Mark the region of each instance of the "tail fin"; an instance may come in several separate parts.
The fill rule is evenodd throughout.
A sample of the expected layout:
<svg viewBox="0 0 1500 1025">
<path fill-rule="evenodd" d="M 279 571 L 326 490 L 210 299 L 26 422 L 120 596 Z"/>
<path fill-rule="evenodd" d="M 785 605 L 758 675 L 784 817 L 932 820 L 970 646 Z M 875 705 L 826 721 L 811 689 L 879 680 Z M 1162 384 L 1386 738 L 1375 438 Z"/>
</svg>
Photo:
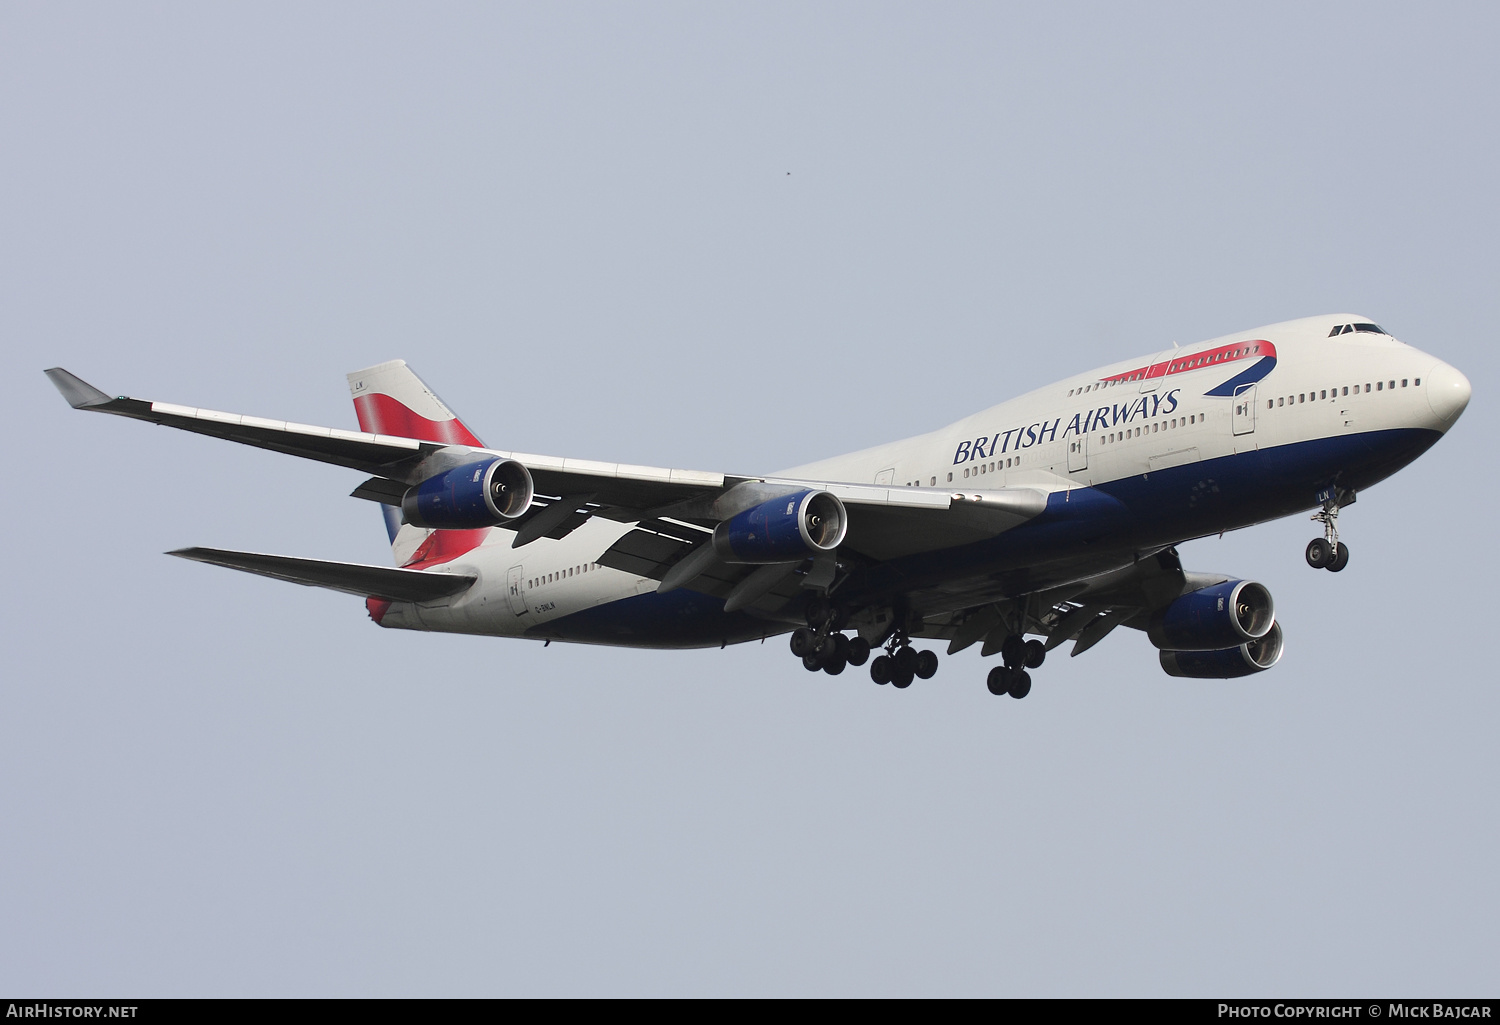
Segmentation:
<svg viewBox="0 0 1500 1025">
<path fill-rule="evenodd" d="M 483 447 L 483 442 L 460 421 L 451 409 L 401 360 L 394 360 L 347 374 L 361 431 L 433 442 Z M 433 532 L 402 524 L 399 509 L 383 504 L 386 529 L 397 561 L 402 566 L 430 565 L 448 561 L 478 546 L 489 529 Z"/>
<path fill-rule="evenodd" d="M 483 447 L 483 443 L 466 427 L 440 398 L 401 360 L 394 360 L 347 374 L 361 430 L 368 432 L 435 442 Z"/>
</svg>

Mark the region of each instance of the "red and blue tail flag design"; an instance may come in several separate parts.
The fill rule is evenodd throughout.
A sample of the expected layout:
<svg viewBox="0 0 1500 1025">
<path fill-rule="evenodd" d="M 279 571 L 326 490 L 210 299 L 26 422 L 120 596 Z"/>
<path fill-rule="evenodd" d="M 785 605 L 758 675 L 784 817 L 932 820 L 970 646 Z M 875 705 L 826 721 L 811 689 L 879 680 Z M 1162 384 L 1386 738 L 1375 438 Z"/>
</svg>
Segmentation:
<svg viewBox="0 0 1500 1025">
<path fill-rule="evenodd" d="M 482 443 L 420 378 L 400 359 L 347 374 L 361 430 L 368 432 L 441 443 L 483 447 Z"/>
<path fill-rule="evenodd" d="M 439 443 L 483 447 L 483 443 L 429 387 L 401 360 L 395 360 L 347 374 L 360 428 L 366 432 Z M 398 565 L 418 569 L 445 563 L 480 546 L 490 529 L 429 531 L 402 524 L 399 509 L 383 505 L 387 530 Z M 379 621 L 372 604 L 371 613 Z"/>
</svg>

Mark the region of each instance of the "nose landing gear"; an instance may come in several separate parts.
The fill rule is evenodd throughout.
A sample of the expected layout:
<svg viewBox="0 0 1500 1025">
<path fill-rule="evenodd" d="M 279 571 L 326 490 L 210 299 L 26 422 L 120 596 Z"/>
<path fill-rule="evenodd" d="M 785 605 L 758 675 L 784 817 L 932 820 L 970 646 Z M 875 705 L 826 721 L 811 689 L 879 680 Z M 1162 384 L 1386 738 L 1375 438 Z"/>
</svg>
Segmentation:
<svg viewBox="0 0 1500 1025">
<path fill-rule="evenodd" d="M 1352 491 L 1330 489 L 1320 494 L 1322 508 L 1310 518 L 1324 525 L 1324 538 L 1314 538 L 1306 547 L 1305 559 L 1312 568 L 1339 572 L 1347 566 L 1350 555 L 1348 547 L 1338 540 L 1337 519 L 1342 506 L 1353 504 L 1356 494 Z"/>
</svg>

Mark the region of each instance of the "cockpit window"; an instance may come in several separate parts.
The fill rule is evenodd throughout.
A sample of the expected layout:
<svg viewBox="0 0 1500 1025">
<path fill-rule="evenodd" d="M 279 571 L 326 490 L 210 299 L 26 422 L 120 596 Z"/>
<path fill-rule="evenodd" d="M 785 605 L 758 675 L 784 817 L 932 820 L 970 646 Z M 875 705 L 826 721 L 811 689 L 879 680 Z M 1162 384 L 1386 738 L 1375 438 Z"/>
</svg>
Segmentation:
<svg viewBox="0 0 1500 1025">
<path fill-rule="evenodd" d="M 1367 332 L 1381 334 L 1389 334 L 1378 325 L 1371 323 L 1357 323 L 1352 326 L 1354 330 L 1360 332 Z"/>
</svg>

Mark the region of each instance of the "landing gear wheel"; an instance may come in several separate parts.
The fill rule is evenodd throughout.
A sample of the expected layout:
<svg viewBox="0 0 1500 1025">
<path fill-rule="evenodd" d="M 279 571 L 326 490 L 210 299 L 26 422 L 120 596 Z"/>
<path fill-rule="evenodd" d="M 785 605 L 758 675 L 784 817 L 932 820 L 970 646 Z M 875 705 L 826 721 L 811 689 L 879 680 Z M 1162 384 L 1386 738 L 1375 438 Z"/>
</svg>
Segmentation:
<svg viewBox="0 0 1500 1025">
<path fill-rule="evenodd" d="M 917 651 L 909 647 L 902 647 L 894 654 L 893 658 L 896 668 L 910 676 L 914 675 L 917 668 L 919 656 Z"/>
<path fill-rule="evenodd" d="M 871 652 L 871 647 L 869 642 L 858 636 L 849 641 L 847 660 L 849 664 L 857 667 L 865 664 Z"/>
<path fill-rule="evenodd" d="M 889 656 L 883 655 L 877 657 L 871 662 L 870 673 L 872 679 L 876 684 L 883 685 L 891 682 L 894 670 L 894 666 Z"/>
<path fill-rule="evenodd" d="M 1012 673 L 1009 690 L 1010 695 L 1014 698 L 1019 699 L 1026 697 L 1030 692 L 1032 684 L 1029 674 L 1023 670 L 1018 670 Z"/>
<path fill-rule="evenodd" d="M 1333 559 L 1335 551 L 1333 545 L 1327 540 L 1323 538 L 1314 538 L 1306 547 L 1305 556 L 1308 566 L 1317 569 L 1327 568 Z"/>
<path fill-rule="evenodd" d="M 817 636 L 808 628 L 799 628 L 791 634 L 790 647 L 793 654 L 800 658 L 812 652 Z"/>
<path fill-rule="evenodd" d="M 910 668 L 904 668 L 898 665 L 895 670 L 891 682 L 893 686 L 899 689 L 904 689 L 910 686 L 913 681 L 915 676 L 914 671 Z"/>
<path fill-rule="evenodd" d="M 802 661 L 804 668 L 811 672 L 815 672 L 822 668 L 823 662 L 820 656 L 814 652 L 803 656 Z"/>
<path fill-rule="evenodd" d="M 1033 669 L 1040 667 L 1044 662 L 1046 655 L 1045 645 L 1041 641 L 1034 639 L 1025 643 L 1024 665 L 1028 668 Z"/>
<path fill-rule="evenodd" d="M 1349 549 L 1344 543 L 1340 542 L 1334 546 L 1334 553 L 1332 558 L 1327 565 L 1328 570 L 1334 572 L 1340 572 L 1347 566 L 1349 559 Z"/>
<path fill-rule="evenodd" d="M 938 668 L 939 660 L 935 652 L 928 650 L 923 650 L 918 654 L 914 670 L 916 676 L 921 679 L 926 680 L 934 676 Z"/>
<path fill-rule="evenodd" d="M 847 666 L 847 660 L 836 655 L 823 666 L 823 670 L 829 675 L 835 676 L 841 674 Z"/>
<path fill-rule="evenodd" d="M 995 666 L 989 673 L 987 677 L 987 688 L 992 695 L 1001 696 L 1009 692 L 1011 671 L 1002 666 Z"/>
<path fill-rule="evenodd" d="M 1024 661 L 1026 654 L 1026 647 L 1024 639 L 1018 635 L 1012 634 L 1005 639 L 1001 647 L 1002 660 L 1007 667 L 1019 667 Z"/>
</svg>

